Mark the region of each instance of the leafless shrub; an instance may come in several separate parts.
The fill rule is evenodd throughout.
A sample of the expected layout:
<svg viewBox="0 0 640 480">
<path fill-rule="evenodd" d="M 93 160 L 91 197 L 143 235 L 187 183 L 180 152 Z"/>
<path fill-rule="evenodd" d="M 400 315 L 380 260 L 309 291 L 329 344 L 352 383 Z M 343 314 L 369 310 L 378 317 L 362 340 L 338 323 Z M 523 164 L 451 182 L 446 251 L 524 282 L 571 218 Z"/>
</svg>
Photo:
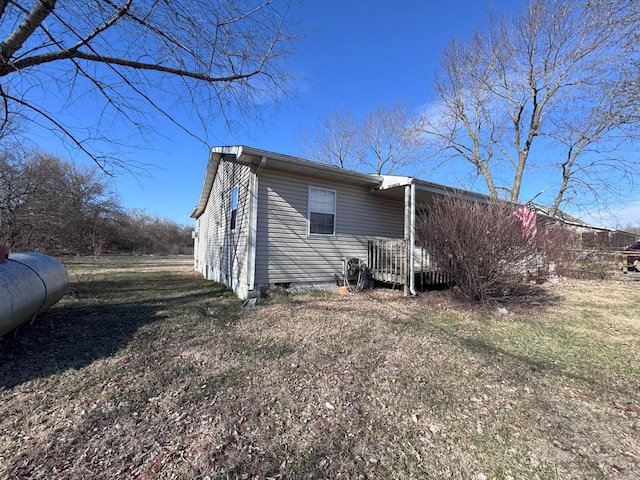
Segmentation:
<svg viewBox="0 0 640 480">
<path fill-rule="evenodd" d="M 580 235 L 576 232 L 564 226 L 555 224 L 550 224 L 539 227 L 538 232 L 537 246 L 544 252 L 544 257 L 547 268 L 557 275 L 566 276 L 579 269 L 579 256 L 577 253 L 580 248 Z"/>
<path fill-rule="evenodd" d="M 416 227 L 418 243 L 430 253 L 437 264 L 448 273 L 465 297 L 471 300 L 482 300 L 503 291 L 504 287 L 520 283 L 539 259 L 540 253 L 523 239 L 521 222 L 513 215 L 514 210 L 513 205 L 500 201 L 492 201 L 488 204 L 470 201 L 457 197 L 451 196 L 437 199 L 419 218 Z"/>
<path fill-rule="evenodd" d="M 579 233 L 562 225 L 555 224 L 539 225 L 537 244 L 538 248 L 544 255 L 545 269 L 552 273 L 560 276 L 581 279 L 605 279 L 611 277 L 612 268 L 615 268 L 615 258 L 613 254 L 614 249 L 604 243 L 598 244 L 585 242 L 585 238 L 590 239 L 598 236 L 591 233 Z M 606 232 L 599 238 L 609 238 L 615 240 L 615 236 L 608 236 Z"/>
</svg>

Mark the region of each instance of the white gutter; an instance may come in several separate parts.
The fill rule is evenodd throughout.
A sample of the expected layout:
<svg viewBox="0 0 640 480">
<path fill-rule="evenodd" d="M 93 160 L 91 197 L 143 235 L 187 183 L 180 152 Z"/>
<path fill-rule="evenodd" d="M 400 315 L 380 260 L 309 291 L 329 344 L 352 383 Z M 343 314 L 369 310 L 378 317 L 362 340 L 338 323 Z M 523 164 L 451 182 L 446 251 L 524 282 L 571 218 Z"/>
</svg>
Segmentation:
<svg viewBox="0 0 640 480">
<path fill-rule="evenodd" d="M 258 193 L 259 175 L 265 166 L 267 161 L 267 156 L 262 156 L 260 162 L 253 175 L 253 186 L 251 210 L 252 213 L 249 234 L 249 243 L 247 263 L 247 269 L 248 291 L 251 292 L 255 289 L 255 268 L 257 244 L 257 229 L 258 207 Z"/>
</svg>

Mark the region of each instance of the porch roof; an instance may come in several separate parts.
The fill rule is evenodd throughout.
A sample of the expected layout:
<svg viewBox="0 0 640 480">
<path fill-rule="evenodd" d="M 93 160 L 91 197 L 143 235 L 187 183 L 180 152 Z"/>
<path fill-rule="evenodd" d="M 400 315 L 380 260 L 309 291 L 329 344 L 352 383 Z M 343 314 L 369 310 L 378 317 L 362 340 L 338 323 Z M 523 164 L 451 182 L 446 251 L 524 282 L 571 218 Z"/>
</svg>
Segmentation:
<svg viewBox="0 0 640 480">
<path fill-rule="evenodd" d="M 435 197 L 442 196 L 455 196 L 473 201 L 488 202 L 489 196 L 478 193 L 442 185 L 406 176 L 400 176 L 386 175 L 381 177 L 382 179 L 381 183 L 372 190 L 379 194 L 391 198 L 399 199 L 404 197 L 405 187 L 412 184 L 415 185 L 415 201 L 417 206 L 433 203 Z"/>
</svg>

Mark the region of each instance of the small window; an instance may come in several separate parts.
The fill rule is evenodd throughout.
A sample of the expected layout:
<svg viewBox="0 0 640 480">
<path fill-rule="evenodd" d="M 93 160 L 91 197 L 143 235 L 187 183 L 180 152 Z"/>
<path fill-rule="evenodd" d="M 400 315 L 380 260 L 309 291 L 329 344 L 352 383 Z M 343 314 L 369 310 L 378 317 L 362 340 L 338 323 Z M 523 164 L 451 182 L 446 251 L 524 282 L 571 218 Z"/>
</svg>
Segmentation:
<svg viewBox="0 0 640 480">
<path fill-rule="evenodd" d="M 230 205 L 231 215 L 230 219 L 229 228 L 232 231 L 236 229 L 237 212 L 238 206 L 238 187 L 236 186 L 231 189 Z"/>
<path fill-rule="evenodd" d="M 309 187 L 308 201 L 309 217 L 308 215 L 309 225 L 309 234 L 320 235 L 335 235 L 336 211 L 336 191 L 313 187 Z"/>
</svg>

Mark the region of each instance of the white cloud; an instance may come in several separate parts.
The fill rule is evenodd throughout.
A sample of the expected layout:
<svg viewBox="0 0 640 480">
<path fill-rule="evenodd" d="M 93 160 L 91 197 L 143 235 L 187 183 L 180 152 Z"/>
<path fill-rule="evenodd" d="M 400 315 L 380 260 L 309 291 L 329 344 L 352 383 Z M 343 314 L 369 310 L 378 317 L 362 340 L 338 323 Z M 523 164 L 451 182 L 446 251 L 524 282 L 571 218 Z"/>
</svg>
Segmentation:
<svg viewBox="0 0 640 480">
<path fill-rule="evenodd" d="M 580 217 L 585 221 L 601 226 L 624 229 L 629 226 L 635 227 L 640 226 L 640 199 L 617 207 L 612 207 L 606 210 L 590 212 Z"/>
</svg>

